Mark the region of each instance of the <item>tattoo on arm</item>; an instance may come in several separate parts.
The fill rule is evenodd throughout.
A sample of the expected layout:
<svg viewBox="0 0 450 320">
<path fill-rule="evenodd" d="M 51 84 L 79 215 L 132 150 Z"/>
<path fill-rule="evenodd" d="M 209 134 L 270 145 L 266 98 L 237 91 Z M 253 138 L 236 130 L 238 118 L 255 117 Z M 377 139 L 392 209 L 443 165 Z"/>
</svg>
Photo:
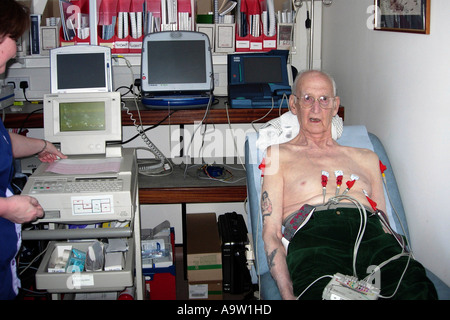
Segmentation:
<svg viewBox="0 0 450 320">
<path fill-rule="evenodd" d="M 263 224 L 264 224 L 264 220 L 266 216 L 270 216 L 272 213 L 272 204 L 267 192 L 268 191 L 264 191 L 262 194 L 261 208 Z"/>
<path fill-rule="evenodd" d="M 262 194 L 261 204 L 261 208 L 263 224 L 266 217 L 270 216 L 272 213 L 272 203 L 268 195 L 267 191 L 264 191 Z M 266 251 L 266 253 L 268 264 L 269 270 L 270 268 L 271 270 L 274 265 L 274 260 L 277 253 L 278 248 L 276 248 L 271 252 Z"/>
<path fill-rule="evenodd" d="M 268 253 L 267 252 L 267 256 L 269 271 L 274 265 L 274 259 L 276 255 L 278 249 L 274 249 L 270 254 Z"/>
</svg>

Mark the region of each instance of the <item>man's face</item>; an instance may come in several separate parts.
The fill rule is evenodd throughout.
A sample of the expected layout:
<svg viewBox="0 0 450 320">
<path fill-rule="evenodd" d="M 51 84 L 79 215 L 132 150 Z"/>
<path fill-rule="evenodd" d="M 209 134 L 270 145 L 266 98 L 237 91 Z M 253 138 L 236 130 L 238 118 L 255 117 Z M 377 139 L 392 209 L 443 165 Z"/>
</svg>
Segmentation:
<svg viewBox="0 0 450 320">
<path fill-rule="evenodd" d="M 331 136 L 331 124 L 333 116 L 337 114 L 340 102 L 339 97 L 334 97 L 332 84 L 327 77 L 319 73 L 310 73 L 304 75 L 297 84 L 297 89 L 296 96 L 291 95 L 289 101 L 292 113 L 297 115 L 300 125 L 300 130 L 311 134 L 330 133 Z M 327 97 L 330 99 L 329 104 L 329 108 L 325 109 L 321 107 L 318 100 L 321 97 Z M 301 97 L 303 97 L 307 95 L 312 99 L 314 99 L 312 106 L 308 107 L 302 101 Z"/>
<path fill-rule="evenodd" d="M 4 73 L 5 71 L 7 62 L 11 59 L 15 57 L 17 50 L 16 42 L 12 39 L 7 36 L 0 40 L 0 74 Z"/>
</svg>

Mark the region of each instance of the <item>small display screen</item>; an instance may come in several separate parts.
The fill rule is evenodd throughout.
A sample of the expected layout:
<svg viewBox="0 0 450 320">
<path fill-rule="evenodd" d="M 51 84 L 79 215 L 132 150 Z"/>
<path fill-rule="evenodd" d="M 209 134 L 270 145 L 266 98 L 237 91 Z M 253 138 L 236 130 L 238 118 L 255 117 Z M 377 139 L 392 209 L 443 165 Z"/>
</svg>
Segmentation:
<svg viewBox="0 0 450 320">
<path fill-rule="evenodd" d="M 205 83 L 207 80 L 205 58 L 205 41 L 189 40 L 191 41 L 156 41 L 148 42 L 147 52 L 148 56 L 148 84 L 156 84 Z"/>
<path fill-rule="evenodd" d="M 105 65 L 105 55 L 102 53 L 80 53 L 76 54 L 61 54 L 57 56 L 57 80 L 58 89 L 71 89 L 94 88 L 102 88 L 106 86 Z"/>
<path fill-rule="evenodd" d="M 244 78 L 246 83 L 278 83 L 283 82 L 282 65 L 281 61 L 279 57 L 259 57 L 253 58 L 249 57 L 245 57 L 243 62 L 244 70 Z"/>
<path fill-rule="evenodd" d="M 105 116 L 105 103 L 102 101 L 97 101 L 95 102 L 61 102 L 59 105 L 60 129 L 61 132 L 81 131 L 98 131 L 105 130 L 105 125 L 106 121 Z"/>
</svg>

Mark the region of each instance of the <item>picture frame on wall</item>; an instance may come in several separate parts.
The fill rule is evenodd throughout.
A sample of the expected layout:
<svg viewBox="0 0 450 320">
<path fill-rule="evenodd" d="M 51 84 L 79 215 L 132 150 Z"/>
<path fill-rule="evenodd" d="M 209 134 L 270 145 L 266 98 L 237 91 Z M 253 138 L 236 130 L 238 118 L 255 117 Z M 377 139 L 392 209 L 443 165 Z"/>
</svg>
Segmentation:
<svg viewBox="0 0 450 320">
<path fill-rule="evenodd" d="M 431 0 L 374 0 L 375 10 L 375 23 L 374 30 L 383 31 L 403 32 L 425 34 L 430 34 L 430 4 Z"/>
</svg>

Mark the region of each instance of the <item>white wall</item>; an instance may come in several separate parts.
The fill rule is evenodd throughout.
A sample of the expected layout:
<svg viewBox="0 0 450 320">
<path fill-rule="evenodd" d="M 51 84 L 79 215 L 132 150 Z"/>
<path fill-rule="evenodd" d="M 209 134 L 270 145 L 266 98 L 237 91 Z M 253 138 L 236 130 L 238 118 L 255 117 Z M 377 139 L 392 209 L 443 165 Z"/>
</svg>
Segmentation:
<svg viewBox="0 0 450 320">
<path fill-rule="evenodd" d="M 448 203 L 450 175 L 449 165 L 450 155 L 450 125 L 450 20 L 448 16 L 450 9 L 450 0 L 433 0 L 431 10 L 431 35 L 425 35 L 375 31 L 368 28 L 367 21 L 371 21 L 370 9 L 374 0 L 334 0 L 332 6 L 323 11 L 322 58 L 322 67 L 336 78 L 341 103 L 345 106 L 345 124 L 363 124 L 381 139 L 390 158 L 399 185 L 407 216 L 409 229 L 416 258 L 450 285 L 450 252 L 448 248 L 450 219 Z"/>
</svg>

